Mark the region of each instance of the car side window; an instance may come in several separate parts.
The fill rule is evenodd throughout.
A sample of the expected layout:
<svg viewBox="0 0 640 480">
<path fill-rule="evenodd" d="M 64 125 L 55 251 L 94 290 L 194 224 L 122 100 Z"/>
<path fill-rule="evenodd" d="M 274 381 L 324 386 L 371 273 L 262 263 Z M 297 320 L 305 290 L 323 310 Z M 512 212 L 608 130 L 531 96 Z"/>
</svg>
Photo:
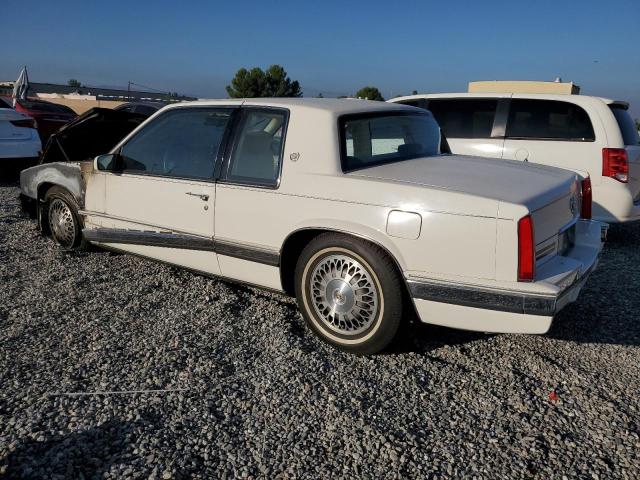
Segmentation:
<svg viewBox="0 0 640 480">
<path fill-rule="evenodd" d="M 245 109 L 239 124 L 234 147 L 230 157 L 226 179 L 232 182 L 263 186 L 276 186 L 278 182 L 286 127 L 287 115 L 284 111 L 280 111 L 261 109 Z"/>
<path fill-rule="evenodd" d="M 506 134 L 506 138 L 518 139 L 560 140 L 567 141 L 595 141 L 594 130 L 588 115 L 584 109 L 577 105 L 568 102 L 545 100 L 521 99 L 511 99 Z"/>
<path fill-rule="evenodd" d="M 214 167 L 222 139 L 233 109 L 189 108 L 177 108 L 166 112 L 147 125 L 123 146 L 119 152 L 122 159 L 124 172 L 209 180 L 213 179 Z"/>
<path fill-rule="evenodd" d="M 491 138 L 491 135 L 498 102 L 497 99 L 449 99 L 445 100 L 431 99 L 428 104 L 428 108 L 434 116 L 447 138 Z"/>
</svg>

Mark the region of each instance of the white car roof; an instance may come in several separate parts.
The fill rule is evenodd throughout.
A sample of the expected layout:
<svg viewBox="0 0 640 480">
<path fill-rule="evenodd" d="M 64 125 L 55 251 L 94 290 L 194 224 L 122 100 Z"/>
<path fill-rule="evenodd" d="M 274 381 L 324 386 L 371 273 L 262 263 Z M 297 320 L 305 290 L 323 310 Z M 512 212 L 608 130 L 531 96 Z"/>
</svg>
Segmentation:
<svg viewBox="0 0 640 480">
<path fill-rule="evenodd" d="M 445 98 L 511 98 L 509 97 L 522 98 L 541 99 L 566 101 L 578 103 L 587 102 L 595 100 L 601 101 L 607 104 L 621 104 L 628 105 L 627 102 L 601 97 L 582 95 L 556 94 L 517 93 L 471 93 L 461 92 L 459 93 L 443 93 L 421 94 L 397 97 L 387 101 L 390 102 L 395 102 L 416 99 Z"/>
<path fill-rule="evenodd" d="M 245 99 L 221 99 L 201 100 L 190 102 L 181 102 L 172 105 L 166 108 L 193 106 L 216 106 L 229 105 L 264 106 L 284 108 L 292 110 L 300 108 L 329 112 L 336 114 L 357 113 L 372 111 L 379 111 L 405 109 L 410 110 L 415 107 L 411 107 L 379 101 L 373 101 L 347 98 L 343 99 L 317 98 L 249 98 Z"/>
</svg>

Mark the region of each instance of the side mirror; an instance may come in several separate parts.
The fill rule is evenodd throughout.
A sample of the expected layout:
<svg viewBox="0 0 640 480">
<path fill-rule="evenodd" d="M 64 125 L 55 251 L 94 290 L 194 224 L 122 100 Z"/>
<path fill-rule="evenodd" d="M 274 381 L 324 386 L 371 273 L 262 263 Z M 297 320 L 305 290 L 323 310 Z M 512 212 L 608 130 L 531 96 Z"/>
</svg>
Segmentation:
<svg viewBox="0 0 640 480">
<path fill-rule="evenodd" d="M 96 157 L 94 161 L 94 169 L 101 171 L 117 171 L 121 169 L 121 161 L 119 161 L 121 157 L 117 154 L 104 154 Z"/>
</svg>

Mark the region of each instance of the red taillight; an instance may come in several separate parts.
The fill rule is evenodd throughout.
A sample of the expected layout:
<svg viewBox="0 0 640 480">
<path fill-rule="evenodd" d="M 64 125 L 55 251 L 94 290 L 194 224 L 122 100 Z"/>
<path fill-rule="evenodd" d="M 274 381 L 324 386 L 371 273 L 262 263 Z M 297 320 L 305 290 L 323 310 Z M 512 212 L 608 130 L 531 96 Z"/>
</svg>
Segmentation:
<svg viewBox="0 0 640 480">
<path fill-rule="evenodd" d="M 619 148 L 603 148 L 602 152 L 603 160 L 603 176 L 610 177 L 615 179 L 623 183 L 628 183 L 629 166 L 627 153 L 625 149 Z"/>
<path fill-rule="evenodd" d="M 535 253 L 534 228 L 532 216 L 528 215 L 519 220 L 518 225 L 518 281 L 533 281 L 535 274 Z"/>
<path fill-rule="evenodd" d="M 582 188 L 582 194 L 581 217 L 584 219 L 592 219 L 592 190 L 590 178 L 586 178 L 581 182 Z"/>
<path fill-rule="evenodd" d="M 14 126 L 26 128 L 36 128 L 35 125 L 35 120 L 30 118 L 27 119 L 15 120 L 10 121 L 10 123 L 14 125 Z"/>
</svg>

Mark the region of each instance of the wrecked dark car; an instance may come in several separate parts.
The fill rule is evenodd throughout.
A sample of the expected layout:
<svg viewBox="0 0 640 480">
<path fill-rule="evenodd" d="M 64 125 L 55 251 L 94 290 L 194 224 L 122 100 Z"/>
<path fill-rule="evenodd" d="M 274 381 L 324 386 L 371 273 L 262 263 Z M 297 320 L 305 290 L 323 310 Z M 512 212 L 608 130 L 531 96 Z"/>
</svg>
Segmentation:
<svg viewBox="0 0 640 480">
<path fill-rule="evenodd" d="M 150 116 L 147 114 L 130 112 L 123 110 L 115 110 L 104 108 L 92 108 L 64 126 L 50 136 L 39 161 L 40 164 L 58 162 L 70 162 L 86 160 L 107 152 L 145 120 Z"/>
</svg>

